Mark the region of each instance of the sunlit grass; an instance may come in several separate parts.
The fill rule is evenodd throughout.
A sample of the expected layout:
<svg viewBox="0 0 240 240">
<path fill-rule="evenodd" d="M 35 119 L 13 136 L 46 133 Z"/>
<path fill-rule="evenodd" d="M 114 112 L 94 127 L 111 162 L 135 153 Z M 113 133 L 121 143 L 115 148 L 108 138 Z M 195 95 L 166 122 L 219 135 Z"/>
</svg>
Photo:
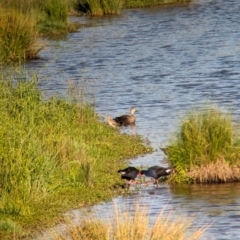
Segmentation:
<svg viewBox="0 0 240 240">
<path fill-rule="evenodd" d="M 50 216 L 56 216 L 60 209 L 67 209 L 76 205 L 81 206 L 108 199 L 117 194 L 120 180 L 117 170 L 124 165 L 123 160 L 144 153 L 150 152 L 151 148 L 145 145 L 141 137 L 122 134 L 117 130 L 100 121 L 91 104 L 77 102 L 77 97 L 69 96 L 69 100 L 61 99 L 54 97 L 43 100 L 41 91 L 37 88 L 37 78 L 21 73 L 13 76 L 3 73 L 0 77 L 0 101 L 1 117 L 0 140 L 0 187 L 1 191 L 0 200 L 0 216 L 4 219 L 13 219 L 20 230 L 23 225 L 34 226 L 36 220 L 42 217 L 42 221 L 47 220 L 46 214 Z M 0 237 L 5 233 L 0 231 Z"/>
<path fill-rule="evenodd" d="M 220 183 L 218 182 L 239 181 L 240 153 L 240 148 L 238 132 L 233 125 L 230 114 L 221 113 L 217 108 L 211 108 L 201 111 L 194 112 L 188 115 L 181 125 L 176 137 L 169 145 L 166 150 L 170 164 L 175 167 L 175 174 L 172 180 L 179 182 Z"/>
<path fill-rule="evenodd" d="M 42 49 L 43 45 L 40 44 L 38 40 L 39 33 L 37 27 L 37 20 L 36 13 L 32 11 L 27 12 L 23 12 L 15 8 L 6 8 L 0 7 L 0 64 L 5 64 L 11 62 L 20 62 L 27 59 L 31 59 L 37 57 L 38 52 Z"/>
<path fill-rule="evenodd" d="M 102 220 L 91 217 L 81 220 L 78 224 L 74 224 L 70 221 L 65 222 L 66 229 L 62 232 L 55 231 L 50 233 L 52 240 L 62 240 L 68 237 L 74 240 L 93 239 L 105 240 L 109 239 L 116 240 L 160 240 L 186 240 L 184 239 L 193 240 L 200 239 L 207 227 L 207 223 L 205 227 L 204 227 L 194 231 L 189 231 L 193 223 L 194 219 L 193 217 L 179 216 L 174 216 L 173 213 L 167 214 L 162 210 L 156 218 L 150 221 L 150 216 L 146 208 L 136 204 L 134 211 L 126 211 L 116 207 L 114 215 L 108 219 Z"/>
<path fill-rule="evenodd" d="M 168 4 L 185 3 L 191 2 L 191 0 L 126 0 L 124 4 L 124 8 L 130 8 L 145 7 L 161 5 Z"/>
</svg>

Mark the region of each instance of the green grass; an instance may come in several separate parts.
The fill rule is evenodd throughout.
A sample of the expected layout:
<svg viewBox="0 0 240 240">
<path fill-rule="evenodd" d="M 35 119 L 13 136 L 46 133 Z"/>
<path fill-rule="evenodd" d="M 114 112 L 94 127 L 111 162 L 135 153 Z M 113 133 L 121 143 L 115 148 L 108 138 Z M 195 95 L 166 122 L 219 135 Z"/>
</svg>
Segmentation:
<svg viewBox="0 0 240 240">
<path fill-rule="evenodd" d="M 113 1 L 107 0 L 76 0 L 75 7 L 78 10 L 93 16 L 100 16 L 114 14 L 120 14 L 122 9 L 133 8 L 145 7 L 161 5 L 168 4 L 183 3 L 187 3 L 191 1 L 192 0 L 125 0 L 127 1 L 119 0 L 111 0 Z"/>
<path fill-rule="evenodd" d="M 53 98 L 43 101 L 41 92 L 37 88 L 37 80 L 33 77 L 26 81 L 27 76 L 18 75 L 19 82 L 14 81 L 8 74 L 0 76 L 0 101 L 1 117 L 0 140 L 0 187 L 1 191 L 0 200 L 0 214 L 2 221 L 13 221 L 19 229 L 24 229 L 18 234 L 26 236 L 36 225 L 39 220 L 45 225 L 55 221 L 61 212 L 74 207 L 78 207 L 109 199 L 119 193 L 121 182 L 117 170 L 125 165 L 123 160 L 134 157 L 139 154 L 150 152 L 152 149 L 144 144 L 142 137 L 123 134 L 100 121 L 98 116 L 92 107 L 86 103 L 76 102 L 76 96 L 72 96 L 72 100 Z M 0 236 L 5 236 L 5 232 L 0 226 Z"/>
<path fill-rule="evenodd" d="M 191 2 L 191 0 L 126 0 L 123 6 L 125 8 L 134 8 L 145 7 L 161 5 L 169 4 L 186 3 Z"/>
<path fill-rule="evenodd" d="M 24 13 L 20 10 L 12 8 L 0 8 L 0 64 L 5 64 L 11 62 L 20 62 L 27 59 L 35 58 L 40 50 L 44 47 L 38 43 L 38 38 L 39 34 L 36 26 L 37 20 L 35 13 L 31 11 Z"/>
<path fill-rule="evenodd" d="M 216 108 L 210 108 L 202 111 L 196 111 L 188 115 L 181 125 L 179 130 L 176 135 L 175 139 L 170 143 L 166 149 L 169 163 L 175 167 L 176 172 L 173 178 L 174 181 L 179 182 L 198 182 L 202 183 L 213 182 L 240 181 L 239 173 L 240 158 L 240 145 L 238 132 L 232 121 L 230 114 L 222 113 Z"/>
</svg>

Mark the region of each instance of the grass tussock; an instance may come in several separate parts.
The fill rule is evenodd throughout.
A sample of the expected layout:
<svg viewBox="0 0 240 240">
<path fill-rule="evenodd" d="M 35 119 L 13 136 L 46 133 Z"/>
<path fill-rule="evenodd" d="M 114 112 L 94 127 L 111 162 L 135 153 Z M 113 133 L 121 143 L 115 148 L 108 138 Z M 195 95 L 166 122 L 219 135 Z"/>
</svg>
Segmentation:
<svg viewBox="0 0 240 240">
<path fill-rule="evenodd" d="M 44 47 L 38 42 L 38 35 L 39 37 L 37 26 L 36 27 L 37 19 L 35 13 L 31 11 L 26 13 L 25 13 L 20 10 L 12 8 L 0 8 L 0 64 L 5 64 L 11 62 L 20 62 L 23 60 L 35 58 L 40 50 Z"/>
<path fill-rule="evenodd" d="M 216 183 L 230 181 L 239 181 L 238 170 L 240 163 L 240 145 L 239 139 L 237 136 L 237 132 L 234 128 L 230 115 L 221 113 L 217 108 L 211 108 L 206 110 L 190 114 L 188 116 L 183 122 L 177 135 L 174 141 L 168 146 L 166 150 L 170 164 L 174 166 L 176 171 L 172 180 L 179 182 L 197 182 L 201 183 L 214 182 Z"/>
<path fill-rule="evenodd" d="M 43 100 L 41 93 L 37 88 L 37 83 L 36 79 L 23 74 L 15 75 L 13 79 L 9 79 L 9 75 L 1 74 L 0 79 L 0 101 L 1 117 L 0 140 L 0 215 L 3 221 L 7 219 L 14 220 L 16 225 L 28 227 L 34 226 L 34 222 L 42 218 L 46 219 L 46 212 L 50 216 L 56 216 L 58 212 L 70 207 L 85 205 L 108 199 L 117 194 L 121 181 L 116 171 L 124 165 L 121 160 L 151 151 L 150 147 L 146 146 L 140 136 L 132 136 L 125 134 L 120 134 L 118 130 L 110 128 L 106 123 L 101 122 L 91 106 L 86 103 L 84 104 L 75 101 L 55 98 Z M 0 238 L 2 233 L 0 228 Z"/>
<path fill-rule="evenodd" d="M 74 240 L 92 239 L 105 240 L 109 239 L 116 240 L 159 240 L 157 239 L 166 240 L 176 240 L 174 239 L 182 240 L 186 239 L 193 240 L 200 239 L 207 227 L 199 229 L 194 232 L 190 233 L 189 230 L 194 219 L 180 216 L 174 218 L 170 215 L 166 216 L 162 210 L 159 215 L 154 221 L 150 223 L 150 218 L 145 208 L 141 207 L 137 204 L 133 212 L 126 211 L 122 211 L 116 208 L 115 213 L 112 219 L 104 220 L 94 219 L 90 218 L 86 220 L 82 220 L 79 225 L 74 225 L 70 222 L 66 222 L 67 230 L 63 233 L 55 232 L 51 234 L 52 240 L 62 240 L 68 237 Z"/>
<path fill-rule="evenodd" d="M 124 2 L 123 0 L 85 0 L 83 1 L 79 1 L 78 6 L 78 10 L 86 13 L 92 16 L 115 15 L 120 13 L 123 6 Z"/>
<path fill-rule="evenodd" d="M 197 167 L 192 167 L 188 173 L 188 177 L 191 179 L 194 179 L 194 182 L 199 183 L 221 183 L 226 182 L 239 181 L 240 179 L 240 167 L 232 166 L 231 166 L 223 159 L 219 159 L 214 162 L 211 162 L 205 165 L 204 165 Z"/>
</svg>

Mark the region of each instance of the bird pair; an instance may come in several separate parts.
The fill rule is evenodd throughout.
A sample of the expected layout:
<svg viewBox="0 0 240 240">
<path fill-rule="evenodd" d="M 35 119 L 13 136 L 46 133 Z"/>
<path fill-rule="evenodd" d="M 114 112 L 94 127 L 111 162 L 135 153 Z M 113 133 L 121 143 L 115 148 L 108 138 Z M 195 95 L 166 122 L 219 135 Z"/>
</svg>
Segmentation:
<svg viewBox="0 0 240 240">
<path fill-rule="evenodd" d="M 158 182 L 159 178 L 169 176 L 167 175 L 171 174 L 173 169 L 171 168 L 166 168 L 158 166 L 151 166 L 153 167 L 149 167 L 147 170 L 143 170 L 139 171 L 137 168 L 133 167 L 128 167 L 124 169 L 120 170 L 117 171 L 120 173 L 121 173 L 121 178 L 124 179 L 128 180 L 128 184 L 130 185 L 130 184 L 134 183 L 135 180 L 137 176 L 139 176 L 146 175 L 144 176 L 153 178 L 153 182 L 156 184 L 158 184 Z"/>
<path fill-rule="evenodd" d="M 113 119 L 112 120 L 111 116 L 108 116 L 107 119 L 108 124 L 113 127 L 119 126 L 123 126 L 134 125 L 136 120 L 135 117 L 134 112 L 135 114 L 136 108 L 132 107 L 130 110 L 130 115 L 124 115 L 117 117 Z"/>
</svg>

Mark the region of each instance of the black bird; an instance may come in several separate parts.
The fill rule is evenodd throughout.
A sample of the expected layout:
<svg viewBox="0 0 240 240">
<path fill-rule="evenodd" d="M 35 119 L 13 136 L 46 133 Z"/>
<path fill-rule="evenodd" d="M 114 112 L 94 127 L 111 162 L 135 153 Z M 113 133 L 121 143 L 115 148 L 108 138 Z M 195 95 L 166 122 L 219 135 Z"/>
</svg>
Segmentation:
<svg viewBox="0 0 240 240">
<path fill-rule="evenodd" d="M 141 175 L 139 170 L 137 168 L 133 167 L 126 167 L 128 168 L 118 170 L 118 173 L 121 173 L 121 179 L 125 179 L 129 181 L 128 182 L 129 185 L 133 183 L 135 179 L 139 174 L 139 176 Z"/>
<path fill-rule="evenodd" d="M 158 184 L 158 182 L 159 178 L 168 176 L 168 175 L 172 173 L 173 169 L 169 167 L 170 168 L 166 168 L 158 166 L 153 166 L 151 167 L 150 167 L 146 170 L 142 170 L 140 173 L 145 176 L 150 177 L 154 179 L 154 183 L 157 184 Z"/>
<path fill-rule="evenodd" d="M 136 108 L 132 107 L 130 110 L 130 115 L 124 115 L 114 118 L 113 120 L 121 126 L 134 125 L 136 120 L 135 117 L 134 112 L 135 114 Z"/>
</svg>

